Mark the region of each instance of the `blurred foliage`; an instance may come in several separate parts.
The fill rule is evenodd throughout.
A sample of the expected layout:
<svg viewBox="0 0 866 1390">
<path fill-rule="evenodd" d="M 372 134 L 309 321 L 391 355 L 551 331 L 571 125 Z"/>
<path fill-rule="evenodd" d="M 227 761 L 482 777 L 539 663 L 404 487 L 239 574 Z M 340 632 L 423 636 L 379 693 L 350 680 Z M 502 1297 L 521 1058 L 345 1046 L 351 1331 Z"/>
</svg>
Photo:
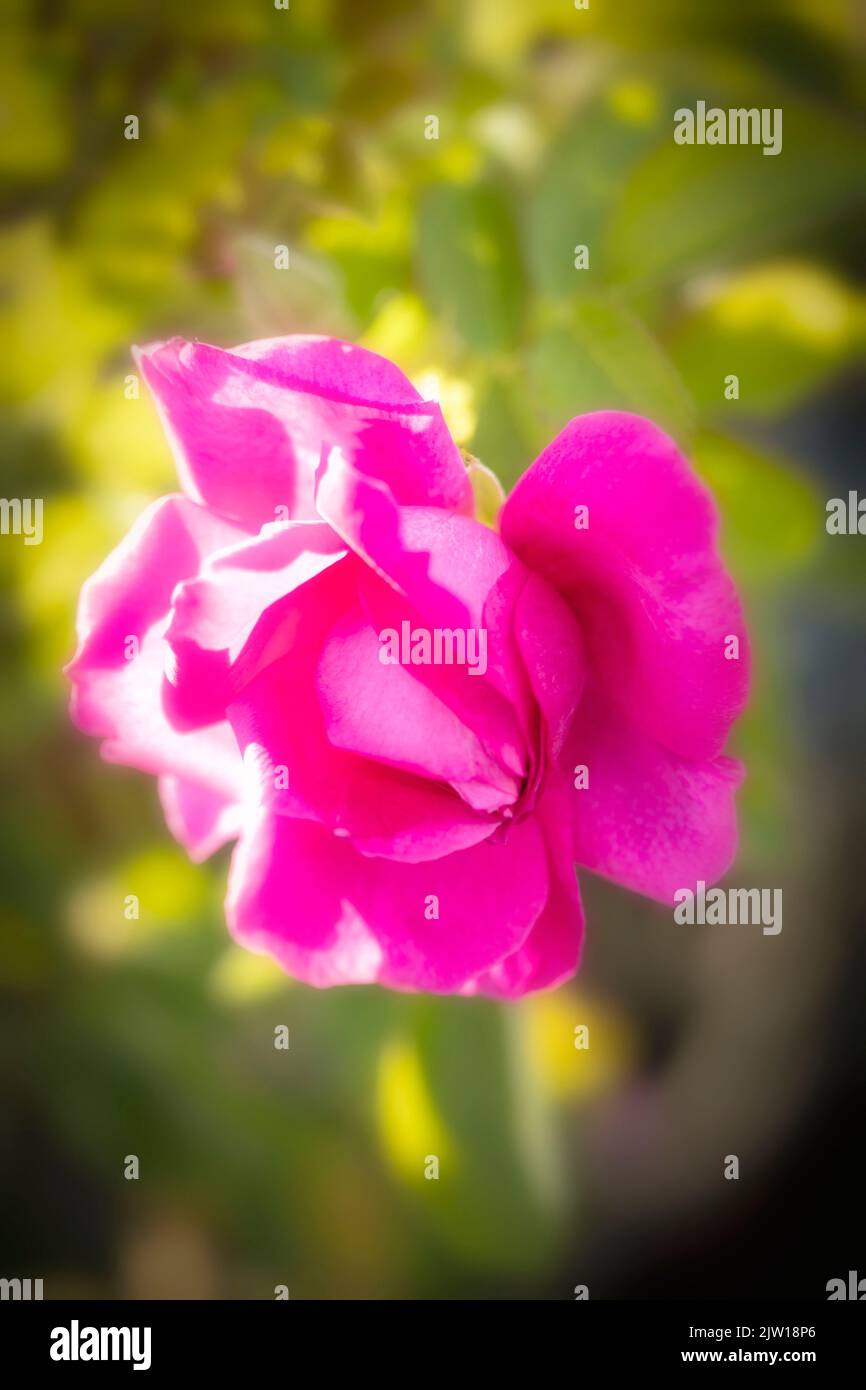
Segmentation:
<svg viewBox="0 0 866 1390">
<path fill-rule="evenodd" d="M 86 1261 L 59 1243 L 36 1248 L 53 1289 L 268 1297 L 277 1283 L 304 1297 L 525 1291 L 552 1269 L 580 1180 L 562 1135 L 566 1116 L 625 1085 L 641 1061 L 638 1027 L 613 1000 L 569 989 L 506 1011 L 483 1002 L 406 999 L 367 989 L 317 995 L 227 941 L 220 911 L 226 861 L 194 870 L 167 840 L 150 779 L 103 766 L 67 725 L 60 665 L 70 652 L 77 589 L 149 498 L 175 486 L 169 454 L 149 401 L 129 396 L 130 345 L 178 333 L 226 344 L 297 331 L 347 335 L 393 358 L 441 402 L 459 443 L 510 487 L 555 430 L 580 411 L 616 406 L 649 414 L 677 437 L 719 499 L 724 552 L 748 602 L 758 663 L 756 698 L 738 739 L 751 771 L 744 796 L 744 853 L 759 862 L 786 839 L 797 779 L 776 602 L 808 570 L 822 574 L 823 496 L 804 470 L 761 443 L 772 424 L 844 373 L 864 346 L 864 295 L 852 277 L 864 152 L 849 5 L 792 0 L 709 3 L 634 0 L 577 11 L 565 0 L 292 1 L 290 9 L 231 0 L 190 7 L 159 0 L 6 0 L 0 73 L 0 324 L 5 494 L 46 497 L 46 540 L 38 549 L 2 541 L 4 672 L 3 920 L 0 941 L 6 1114 L 34 1126 L 54 1170 L 108 1234 Z M 701 97 L 715 104 L 784 107 L 784 155 L 769 159 L 753 148 L 678 148 L 671 139 L 672 111 Z M 37 1217 L 23 1197 L 9 1223 L 9 1258 L 27 1265 Z M 141 1183 L 122 1182 L 125 1153 L 140 1154 Z M 593 1048 L 575 1051 L 574 1027 L 592 1022 Z M 425 1181 L 426 1155 L 437 1154 L 448 1181 Z M 489 510 L 496 487 L 481 469 L 474 478 Z M 274 1027 L 290 1026 L 290 1050 L 273 1048 Z M 140 919 L 125 920 L 124 899 L 140 895 Z M 288 246 L 290 269 L 274 269 L 274 247 Z M 739 400 L 723 395 L 728 373 L 740 376 Z M 123 138 L 127 116 L 139 117 L 139 139 Z M 575 269 L 576 246 L 589 247 L 589 267 Z"/>
</svg>

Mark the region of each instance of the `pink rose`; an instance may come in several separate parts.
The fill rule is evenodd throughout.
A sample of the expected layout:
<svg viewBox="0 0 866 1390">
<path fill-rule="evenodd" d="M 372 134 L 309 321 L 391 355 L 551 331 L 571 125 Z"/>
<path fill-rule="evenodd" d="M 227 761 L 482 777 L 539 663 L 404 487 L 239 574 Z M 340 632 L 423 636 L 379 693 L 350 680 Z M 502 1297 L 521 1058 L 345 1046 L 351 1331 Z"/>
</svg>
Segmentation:
<svg viewBox="0 0 866 1390">
<path fill-rule="evenodd" d="M 230 352 L 178 339 L 143 350 L 138 357 L 174 448 L 183 491 L 155 502 L 82 590 L 77 653 L 70 666 L 74 718 L 81 730 L 104 739 L 104 757 L 156 774 L 169 828 L 196 861 L 236 837 L 227 901 L 228 924 L 239 942 L 275 956 L 291 974 L 317 986 L 374 981 L 394 988 L 514 997 L 562 982 L 578 967 L 583 923 L 574 863 L 668 904 L 676 889 L 719 878 L 735 854 L 734 795 L 742 770 L 720 750 L 746 695 L 748 656 L 740 606 L 717 554 L 715 505 L 669 438 L 644 418 L 609 411 L 575 418 L 532 465 L 502 507 L 498 533 L 475 519 L 468 472 L 436 405 L 423 400 L 395 366 L 374 354 L 327 338 L 293 337 L 249 344 Z"/>
</svg>

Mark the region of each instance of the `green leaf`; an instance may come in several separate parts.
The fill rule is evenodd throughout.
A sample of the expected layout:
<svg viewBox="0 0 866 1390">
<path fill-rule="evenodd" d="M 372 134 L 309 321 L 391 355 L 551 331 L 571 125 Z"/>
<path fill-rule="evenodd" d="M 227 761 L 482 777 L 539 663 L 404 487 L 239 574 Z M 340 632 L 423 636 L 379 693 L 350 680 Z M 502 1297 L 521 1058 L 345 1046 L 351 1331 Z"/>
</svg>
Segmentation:
<svg viewBox="0 0 866 1390">
<path fill-rule="evenodd" d="M 723 519 L 721 547 L 736 580 L 748 586 L 763 583 L 797 570 L 811 557 L 824 530 L 823 506 L 810 482 L 785 463 L 730 438 L 705 431 L 696 440 L 691 454 L 696 468 L 712 490 L 720 506 Z"/>
<path fill-rule="evenodd" d="M 516 234 L 508 202 L 502 192 L 490 185 L 465 187 L 453 184 L 438 184 L 427 191 L 420 207 L 417 249 L 417 269 L 420 286 L 434 312 L 449 321 L 467 346 L 479 351 L 492 351 L 512 344 L 519 328 L 522 305 L 522 275 Z"/>
<path fill-rule="evenodd" d="M 542 293 L 555 297 L 597 286 L 604 275 L 606 255 L 604 231 L 610 212 L 629 172 L 659 136 L 659 116 L 655 88 L 622 83 L 617 89 L 618 99 L 607 95 L 579 114 L 552 147 L 529 210 L 528 226 L 530 263 L 535 284 Z M 578 271 L 574 265 L 576 245 L 586 245 L 589 250 L 589 267 Z"/>
<path fill-rule="evenodd" d="M 513 372 L 505 376 L 491 375 L 480 389 L 477 426 L 468 447 L 471 453 L 491 468 L 507 490 L 513 486 L 543 446 L 545 432 L 536 428 L 528 401 L 529 394 L 522 372 Z"/>
<path fill-rule="evenodd" d="M 855 129 L 819 110 L 791 104 L 765 90 L 759 105 L 783 106 L 783 144 L 778 156 L 765 156 L 759 145 L 675 145 L 672 120 L 669 135 L 640 163 L 624 188 L 607 231 L 611 275 L 621 283 L 645 279 L 680 280 L 710 265 L 728 264 L 785 243 L 792 234 L 831 216 L 855 201 L 862 183 L 864 140 Z M 731 94 L 713 99 L 720 106 L 753 106 L 756 102 Z"/>
<path fill-rule="evenodd" d="M 531 387 L 540 402 L 549 428 L 558 430 L 577 414 L 600 409 L 624 409 L 648 416 L 685 445 L 693 428 L 693 406 L 676 370 L 644 325 L 613 295 L 585 295 L 574 304 L 565 323 L 547 330 L 529 350 L 528 363 Z"/>
<path fill-rule="evenodd" d="M 543 1175 L 556 1169 L 555 1155 L 527 1154 L 521 1106 L 526 1103 L 522 1081 L 514 1073 L 502 1009 L 488 1001 L 416 1000 L 405 1007 L 404 1057 L 416 1059 L 403 1076 L 405 1133 L 400 1137 L 415 1176 L 410 1185 L 434 1238 L 469 1266 L 523 1274 L 528 1269 L 542 1269 L 555 1248 L 557 1207 L 561 1195 Z M 424 1180 L 425 1160 L 428 1154 L 440 1157 L 439 1180 Z M 537 1139 L 554 1146 L 553 1132 L 538 1114 Z"/>
<path fill-rule="evenodd" d="M 781 261 L 752 268 L 708 285 L 702 304 L 679 324 L 670 346 L 670 352 L 699 406 L 716 411 L 776 412 L 790 407 L 856 354 L 866 338 L 865 301 L 830 273 L 807 262 Z M 738 405 L 724 401 L 725 378 L 733 373 L 740 379 Z"/>
</svg>

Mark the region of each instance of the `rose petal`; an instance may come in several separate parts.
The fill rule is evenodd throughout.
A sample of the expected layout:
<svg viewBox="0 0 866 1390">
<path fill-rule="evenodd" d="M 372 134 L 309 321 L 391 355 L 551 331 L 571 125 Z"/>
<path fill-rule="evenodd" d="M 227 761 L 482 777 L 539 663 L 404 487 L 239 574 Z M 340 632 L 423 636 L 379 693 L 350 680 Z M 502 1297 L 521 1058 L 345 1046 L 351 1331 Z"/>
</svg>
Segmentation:
<svg viewBox="0 0 866 1390">
<path fill-rule="evenodd" d="M 173 776 L 161 776 L 158 783 L 161 802 L 169 830 L 184 848 L 194 862 L 202 862 L 231 840 L 237 838 L 241 831 L 243 821 L 242 806 L 240 802 L 228 800 L 197 784 Z"/>
<path fill-rule="evenodd" d="M 488 971 L 481 974 L 464 989 L 464 993 L 485 995 L 503 999 L 516 999 L 533 990 L 553 988 L 570 978 L 578 968 L 584 935 L 584 918 L 577 879 L 574 871 L 569 820 L 568 788 L 560 774 L 550 771 L 536 809 L 538 823 L 544 835 L 548 866 L 549 888 L 547 902 L 527 938 L 517 949 Z"/>
<path fill-rule="evenodd" d="M 514 805 L 520 790 L 519 780 L 491 758 L 467 724 L 460 720 L 432 689 L 414 677 L 418 667 L 383 663 L 381 657 L 387 650 L 359 607 L 339 621 L 324 645 L 318 665 L 317 687 L 328 739 L 335 746 L 420 775 L 452 784 L 471 807 L 482 812 Z"/>
<path fill-rule="evenodd" d="M 288 653 L 264 667 L 238 692 L 227 711 L 256 787 L 259 800 L 282 814 L 317 820 L 329 830 L 351 838 L 362 851 L 412 861 L 425 860 L 478 842 L 492 833 L 496 823 L 472 810 L 452 788 L 338 748 L 330 741 L 316 687 L 318 665 L 328 638 L 356 602 L 353 569 L 341 561 L 291 597 L 292 639 Z"/>
<path fill-rule="evenodd" d="M 607 693 L 646 734 L 687 758 L 713 757 L 721 751 L 729 726 L 745 703 L 748 675 L 748 650 L 739 603 L 716 549 L 717 518 L 712 497 L 687 466 L 673 442 L 650 422 L 627 414 L 604 412 L 575 418 L 536 460 L 505 503 L 501 520 L 503 538 L 530 568 L 545 576 L 570 602 L 584 630 L 589 666 L 599 673 Z M 588 529 L 575 529 L 575 507 L 588 507 Z M 726 658 L 726 642 L 732 636 L 739 642 L 739 659 Z"/>
<path fill-rule="evenodd" d="M 585 654 L 581 628 L 569 605 L 555 589 L 539 576 L 532 574 L 520 595 L 517 605 L 515 624 L 517 643 L 527 670 L 532 689 L 545 718 L 552 757 L 558 758 L 580 702 L 585 682 Z"/>
<path fill-rule="evenodd" d="M 166 635 L 173 657 L 167 669 L 166 709 L 178 728 L 195 727 L 225 718 L 226 705 L 258 669 L 290 648 L 292 640 L 291 595 L 348 555 L 333 531 L 325 523 L 276 523 L 255 536 L 205 561 L 199 573 L 176 587 L 173 595 L 171 620 Z"/>
<path fill-rule="evenodd" d="M 384 478 L 400 500 L 471 510 L 472 494 L 463 463 L 436 404 L 422 400 L 394 365 L 357 347 L 327 338 L 279 339 L 248 345 L 233 352 L 176 338 L 138 350 L 137 361 L 154 396 L 173 450 L 184 489 L 192 498 L 255 528 L 278 519 L 314 519 L 313 481 L 323 448 L 364 438 L 364 460 L 373 475 Z"/>
<path fill-rule="evenodd" d="M 321 513 L 368 566 L 370 573 L 360 581 L 359 592 L 375 629 L 401 631 L 405 621 L 413 628 L 473 631 L 486 642 L 484 676 L 469 675 L 467 667 L 427 665 L 412 667 L 415 679 L 428 685 L 477 736 L 493 758 L 519 778 L 527 774 L 527 731 L 531 723 L 529 685 L 513 639 L 513 613 L 518 596 L 526 580 L 526 573 L 493 531 L 472 519 L 432 508 L 398 506 L 387 488 L 358 471 L 339 449 L 326 456 L 318 475 L 317 504 Z"/>
<path fill-rule="evenodd" d="M 723 875 L 732 861 L 736 850 L 735 791 L 743 779 L 740 764 L 726 757 L 697 761 L 687 761 L 649 738 L 620 713 L 596 684 L 589 684 L 568 739 L 563 761 L 569 773 L 580 764 L 588 768 L 588 787 L 571 790 L 575 859 L 581 864 L 618 883 L 664 903 L 672 903 L 677 888 L 694 886 L 699 878 L 710 884 Z"/>
<path fill-rule="evenodd" d="M 537 825 L 531 820 L 513 828 L 506 842 L 484 844 L 422 864 L 395 863 L 366 857 L 314 824 L 264 812 L 247 828 L 234 854 L 227 908 L 230 929 L 242 944 L 271 953 L 294 976 L 316 986 L 376 982 L 400 989 L 450 993 L 515 949 L 524 941 L 545 903 L 548 887 L 544 845 Z M 439 917 L 430 918 L 435 899 Z"/>
<path fill-rule="evenodd" d="M 126 537 L 82 588 L 78 616 L 79 648 L 66 669 L 73 684 L 71 707 L 73 719 L 83 732 L 105 739 L 103 755 L 110 761 L 128 764 L 155 774 L 174 773 L 233 799 L 240 794 L 243 767 L 235 739 L 226 723 L 191 733 L 180 733 L 168 722 L 161 702 L 166 648 L 164 637 L 171 594 L 177 582 L 196 572 L 206 556 L 244 536 L 239 528 L 182 497 L 166 497 L 146 510 Z M 138 643 L 138 654 L 128 660 L 131 637 Z"/>
</svg>

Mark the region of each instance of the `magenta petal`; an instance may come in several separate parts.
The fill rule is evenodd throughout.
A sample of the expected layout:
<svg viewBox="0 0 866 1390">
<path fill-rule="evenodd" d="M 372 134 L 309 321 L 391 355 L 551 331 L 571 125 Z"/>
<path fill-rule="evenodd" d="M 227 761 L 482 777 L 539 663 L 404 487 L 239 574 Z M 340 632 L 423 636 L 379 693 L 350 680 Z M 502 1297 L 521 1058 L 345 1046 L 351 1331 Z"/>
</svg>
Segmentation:
<svg viewBox="0 0 866 1390">
<path fill-rule="evenodd" d="M 328 739 L 335 746 L 424 777 L 451 783 L 475 810 L 489 810 L 514 805 L 520 789 L 517 778 L 490 758 L 474 734 L 429 687 L 415 678 L 418 667 L 382 663 L 384 649 L 378 635 L 359 608 L 339 622 L 324 645 L 318 666 L 317 687 Z"/>
<path fill-rule="evenodd" d="M 526 580 L 526 571 L 492 530 L 471 518 L 432 508 L 398 506 L 385 486 L 366 477 L 337 449 L 324 458 L 318 477 L 317 504 L 322 515 L 365 562 L 370 572 L 358 583 L 361 598 L 375 629 L 400 631 L 405 621 L 414 627 L 484 631 L 486 646 L 484 677 L 469 675 L 466 667 L 413 666 L 415 679 L 427 685 L 476 735 L 500 765 L 522 779 L 526 772 L 529 690 L 513 636 L 513 617 L 518 596 Z"/>
<path fill-rule="evenodd" d="M 319 513 L 343 540 L 386 582 L 399 593 L 410 598 L 432 623 L 437 620 L 450 625 L 471 626 L 470 609 L 465 599 L 454 592 L 450 585 L 431 575 L 432 564 L 431 541 L 426 535 L 411 544 L 404 531 L 414 512 L 399 506 L 392 492 L 381 480 L 372 478 L 340 449 L 324 451 L 316 482 L 316 505 Z M 447 512 L 435 512 L 445 524 L 450 520 Z"/>
<path fill-rule="evenodd" d="M 496 828 L 496 821 L 473 810 L 452 788 L 337 748 L 329 741 L 311 677 L 303 673 L 306 659 L 299 651 L 271 665 L 244 689 L 228 711 L 239 743 L 244 750 L 252 786 L 260 803 L 285 816 L 313 819 L 338 836 L 347 837 L 362 853 L 419 863 L 473 845 L 490 836 Z"/>
<path fill-rule="evenodd" d="M 202 862 L 231 840 L 237 838 L 241 831 L 243 818 L 241 803 L 228 800 L 199 785 L 171 776 L 161 776 L 159 780 L 159 793 L 168 828 L 194 862 Z"/>
<path fill-rule="evenodd" d="M 207 555 L 244 537 L 242 530 L 182 497 L 167 497 L 147 509 L 123 541 L 84 586 L 79 603 L 77 653 L 66 669 L 72 683 L 72 717 L 83 732 L 105 739 L 103 754 L 109 761 L 125 763 L 155 774 L 173 773 L 234 799 L 241 793 L 242 765 L 237 743 L 225 722 L 194 733 L 178 733 L 166 719 L 161 699 L 166 648 L 164 637 L 171 595 L 176 584 L 196 572 Z"/>
<path fill-rule="evenodd" d="M 289 389 L 308 392 L 348 404 L 369 404 L 387 410 L 418 406 L 422 401 L 420 394 L 396 364 L 376 353 L 353 344 L 325 336 L 300 334 L 267 339 L 259 339 L 232 349 L 231 355 L 261 366 L 275 383 Z"/>
<path fill-rule="evenodd" d="M 574 419 L 531 466 L 505 504 L 501 518 L 502 536 L 529 567 L 544 575 L 570 602 L 585 633 L 589 665 L 599 673 L 608 694 L 648 736 L 688 758 L 714 757 L 722 749 L 729 726 L 744 705 L 748 681 L 748 650 L 739 603 L 716 548 L 717 514 L 710 494 L 694 475 L 672 441 L 649 421 L 628 414 L 601 412 Z M 588 508 L 588 528 L 575 528 L 575 508 Z M 739 659 L 727 659 L 726 646 L 732 636 L 739 642 Z"/>
<path fill-rule="evenodd" d="M 506 1000 L 518 999 L 533 991 L 556 988 L 574 975 L 579 965 L 583 935 L 584 919 L 576 876 L 571 869 L 569 878 L 559 876 L 551 881 L 548 900 L 525 942 L 495 967 L 479 975 L 461 992 Z"/>
<path fill-rule="evenodd" d="M 276 523 L 255 536 L 206 560 L 199 574 L 177 586 L 172 597 L 172 617 L 166 635 L 172 657 L 167 673 L 166 707 L 173 722 L 180 727 L 192 727 L 224 718 L 227 704 L 257 670 L 289 649 L 293 639 L 291 608 L 293 593 L 347 555 L 331 528 L 323 523 Z"/>
<path fill-rule="evenodd" d="M 395 863 L 363 856 L 319 826 L 264 812 L 245 832 L 235 852 L 227 904 L 229 926 L 240 943 L 272 954 L 296 977 L 318 986 L 376 981 L 400 989 L 452 992 L 522 944 L 543 907 L 548 893 L 545 852 L 540 830 L 532 820 L 514 827 L 506 842 L 484 844 L 422 864 Z"/>
<path fill-rule="evenodd" d="M 79 647 L 67 671 L 75 679 L 93 667 L 117 667 L 125 663 L 125 640 L 131 635 L 140 638 L 168 614 L 173 591 L 177 583 L 197 573 L 204 558 L 249 536 L 247 531 L 175 494 L 158 500 L 143 511 L 130 531 L 82 588 L 77 619 Z"/>
<path fill-rule="evenodd" d="M 395 366 L 374 354 L 337 340 L 305 337 L 268 340 L 227 352 L 213 346 L 176 339 L 139 350 L 138 359 L 172 444 L 182 484 L 192 498 L 255 528 L 278 519 L 314 519 L 313 481 L 323 448 L 349 444 L 363 435 L 366 464 L 374 475 L 383 477 L 401 500 L 471 509 L 471 490 L 463 463 L 435 403 L 423 402 Z"/>
<path fill-rule="evenodd" d="M 464 993 L 485 995 L 505 999 L 516 999 L 533 990 L 554 988 L 572 976 L 578 968 L 584 935 L 584 918 L 577 879 L 574 871 L 567 785 L 558 773 L 550 772 L 537 806 L 538 823 L 543 831 L 548 864 L 549 888 L 547 901 L 533 928 L 521 946 L 488 971 L 481 974 L 464 989 Z"/>
<path fill-rule="evenodd" d="M 496 822 L 475 812 L 449 787 L 336 747 L 329 739 L 316 684 L 321 653 L 330 635 L 355 604 L 355 575 L 352 565 L 341 560 L 290 596 L 291 649 L 259 670 L 236 695 L 227 710 L 259 801 L 284 815 L 315 819 L 331 830 L 350 837 L 362 852 L 419 862 L 478 842 L 492 833 Z"/>
<path fill-rule="evenodd" d="M 580 864 L 631 889 L 668 904 L 678 888 L 694 887 L 699 878 L 710 884 L 725 874 L 737 850 L 734 794 L 742 779 L 741 765 L 727 757 L 690 762 L 653 741 L 627 721 L 597 687 L 588 688 L 568 740 L 566 769 L 574 788 L 573 770 L 579 765 L 588 768 L 588 787 L 571 791 L 575 859 Z"/>
<path fill-rule="evenodd" d="M 394 591 L 406 597 L 416 612 L 431 624 L 481 627 L 492 599 L 503 587 L 512 605 L 527 576 L 524 568 L 494 531 L 471 517 L 435 507 L 403 504 L 383 482 L 372 477 L 360 466 L 358 456 L 349 457 L 344 450 L 334 449 L 324 454 L 317 476 L 316 501 L 319 512 L 342 538 Z M 502 677 L 501 652 L 495 650 L 490 677 Z M 502 640 L 498 624 L 490 633 L 495 643 Z"/>
<path fill-rule="evenodd" d="M 580 702 L 585 680 L 585 655 L 581 628 L 568 604 L 556 590 L 538 575 L 531 575 L 519 598 L 515 618 L 517 643 L 527 669 L 533 692 L 544 715 L 548 731 L 550 751 L 554 758 L 558 757 Z"/>
</svg>

